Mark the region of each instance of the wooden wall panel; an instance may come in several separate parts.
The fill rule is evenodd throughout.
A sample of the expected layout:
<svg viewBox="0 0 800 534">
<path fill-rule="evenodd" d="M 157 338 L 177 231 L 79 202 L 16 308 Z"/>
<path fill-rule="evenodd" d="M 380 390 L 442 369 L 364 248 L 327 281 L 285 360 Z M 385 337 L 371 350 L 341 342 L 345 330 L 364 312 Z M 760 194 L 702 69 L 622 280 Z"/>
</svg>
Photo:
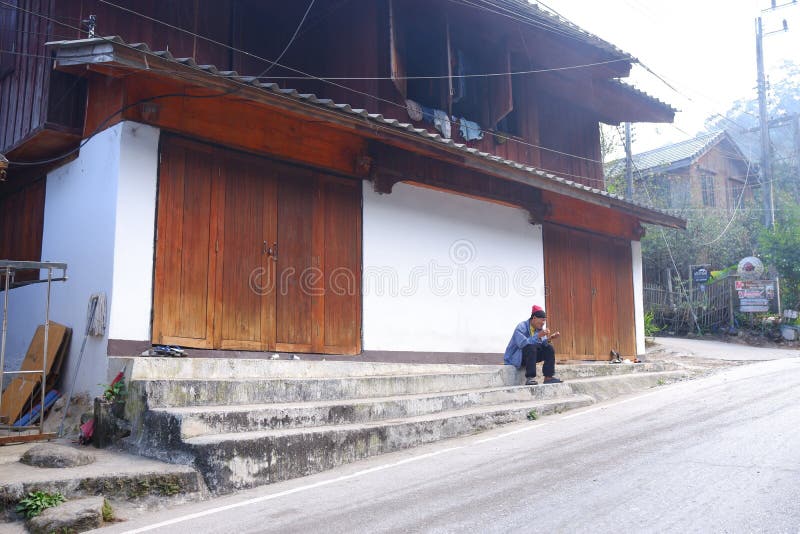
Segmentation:
<svg viewBox="0 0 800 534">
<path fill-rule="evenodd" d="M 154 115 L 143 114 L 140 107 L 134 107 L 125 112 L 125 118 L 151 124 L 165 129 L 248 151 L 274 156 L 347 174 L 354 174 L 356 158 L 364 152 L 365 140 L 354 134 L 332 128 L 318 122 L 304 122 L 284 112 L 233 97 L 227 98 L 171 98 L 158 101 L 158 112 Z M 160 94 L 187 91 L 193 94 L 215 94 L 211 92 L 200 93 L 185 87 L 156 83 L 142 76 L 126 81 L 126 103 L 146 97 Z"/>
<path fill-rule="evenodd" d="M 37 14 L 28 14 L 19 10 L 15 20 L 3 18 L 6 22 L 15 24 L 17 28 L 9 30 L 15 33 L 14 56 L 14 71 L 0 82 L 0 150 L 5 152 L 16 145 L 44 122 L 45 117 L 49 71 L 49 62 L 46 57 L 47 53 L 44 44 L 49 38 L 53 25 L 43 18 L 51 16 L 53 9 L 53 0 L 17 0 L 16 4 L 23 10 L 30 11 Z M 8 31 L 5 27 L 2 32 Z"/>
<path fill-rule="evenodd" d="M 0 259 L 5 259 L 25 261 L 41 261 L 41 255 L 44 215 L 46 180 L 42 178 L 34 181 L 17 190 L 0 195 Z M 38 273 L 24 271 L 17 274 L 16 280 L 28 280 L 38 278 Z"/>
<path fill-rule="evenodd" d="M 541 199 L 551 205 L 551 212 L 547 218 L 548 222 L 565 225 L 597 233 L 629 240 L 637 240 L 641 237 L 636 232 L 639 224 L 637 219 L 619 211 L 544 191 Z"/>
</svg>

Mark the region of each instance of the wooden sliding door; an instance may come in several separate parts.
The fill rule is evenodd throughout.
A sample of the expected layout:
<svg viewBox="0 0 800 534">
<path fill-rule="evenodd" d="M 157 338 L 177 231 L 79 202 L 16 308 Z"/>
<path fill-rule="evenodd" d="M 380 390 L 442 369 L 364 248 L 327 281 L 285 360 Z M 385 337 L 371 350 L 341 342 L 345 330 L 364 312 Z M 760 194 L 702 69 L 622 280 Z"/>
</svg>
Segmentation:
<svg viewBox="0 0 800 534">
<path fill-rule="evenodd" d="M 631 247 L 629 242 L 553 225 L 545 225 L 544 230 L 544 244 L 546 299 L 549 328 L 561 330 L 562 336 L 556 343 L 558 358 L 567 359 L 609 360 L 612 349 L 631 359 L 636 353 Z"/>
<path fill-rule="evenodd" d="M 337 178 L 292 166 L 176 138 L 167 138 L 162 149 L 157 229 L 153 333 L 153 342 L 203 348 L 356 354 L 361 351 L 361 182 Z"/>
</svg>

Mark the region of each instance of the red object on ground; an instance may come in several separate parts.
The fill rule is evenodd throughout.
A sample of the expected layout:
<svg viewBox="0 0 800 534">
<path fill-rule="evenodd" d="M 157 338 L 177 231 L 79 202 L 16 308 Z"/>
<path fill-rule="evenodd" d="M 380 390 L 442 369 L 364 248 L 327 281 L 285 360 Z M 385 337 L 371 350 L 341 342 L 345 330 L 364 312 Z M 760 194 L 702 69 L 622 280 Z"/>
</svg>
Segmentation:
<svg viewBox="0 0 800 534">
<path fill-rule="evenodd" d="M 94 419 L 90 419 L 80 427 L 79 443 L 84 445 L 88 444 L 91 440 L 93 434 L 94 428 Z"/>
</svg>

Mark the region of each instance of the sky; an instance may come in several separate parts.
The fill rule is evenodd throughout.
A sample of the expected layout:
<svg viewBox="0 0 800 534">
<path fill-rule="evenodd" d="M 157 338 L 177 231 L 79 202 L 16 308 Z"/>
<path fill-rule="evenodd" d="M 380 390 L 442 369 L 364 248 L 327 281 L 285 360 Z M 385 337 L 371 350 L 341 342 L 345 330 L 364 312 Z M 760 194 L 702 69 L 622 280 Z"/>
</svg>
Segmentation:
<svg viewBox="0 0 800 534">
<path fill-rule="evenodd" d="M 765 71 L 769 80 L 775 81 L 781 77 L 780 65 L 789 58 L 800 64 L 800 1 L 793 5 L 791 0 L 776 0 L 776 5 L 791 4 L 773 11 L 761 12 L 770 7 L 770 0 L 542 0 L 544 4 L 583 29 L 598 36 L 637 58 L 652 71 L 672 85 L 673 89 L 643 68 L 635 66 L 630 77 L 623 80 L 678 109 L 674 125 L 638 124 L 634 126 L 633 152 L 638 153 L 692 137 L 703 130 L 705 120 L 714 114 L 726 112 L 737 99 L 757 97 L 756 84 L 755 19 L 761 15 L 764 33 L 782 29 L 782 20 L 787 19 L 789 31 L 764 36 Z"/>
</svg>

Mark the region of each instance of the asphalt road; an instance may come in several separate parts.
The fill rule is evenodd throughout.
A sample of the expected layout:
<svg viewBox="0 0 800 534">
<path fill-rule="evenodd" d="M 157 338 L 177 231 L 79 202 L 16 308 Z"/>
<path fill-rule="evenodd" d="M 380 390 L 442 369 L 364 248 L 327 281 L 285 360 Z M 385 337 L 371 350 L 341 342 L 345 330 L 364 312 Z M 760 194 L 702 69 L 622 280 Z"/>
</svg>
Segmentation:
<svg viewBox="0 0 800 534">
<path fill-rule="evenodd" d="M 109 532 L 259 533 L 264 532 L 511 532 L 800 532 L 800 359 L 792 358 L 733 367 L 709 377 L 658 388 L 647 392 L 528 423 L 515 424 L 477 435 L 378 457 L 321 474 L 151 514 L 103 530 Z"/>
</svg>

